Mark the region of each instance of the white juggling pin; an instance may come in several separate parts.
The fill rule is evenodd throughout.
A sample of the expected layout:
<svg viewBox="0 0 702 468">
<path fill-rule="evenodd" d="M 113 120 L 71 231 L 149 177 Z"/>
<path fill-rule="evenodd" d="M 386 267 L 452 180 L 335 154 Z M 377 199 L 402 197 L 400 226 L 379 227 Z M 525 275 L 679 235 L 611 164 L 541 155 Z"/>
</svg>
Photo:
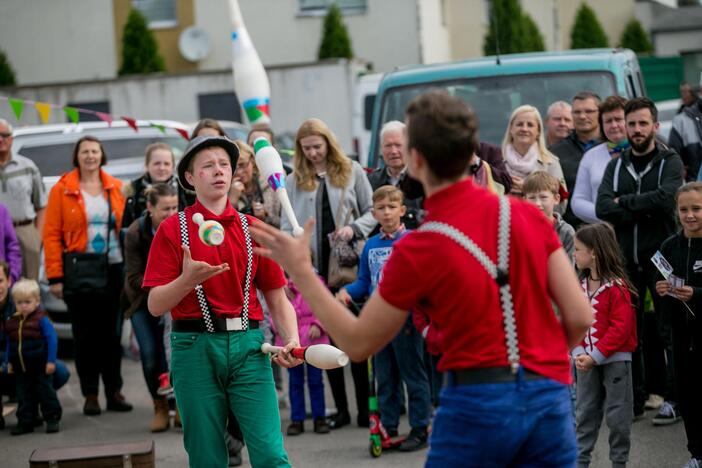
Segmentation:
<svg viewBox="0 0 702 468">
<path fill-rule="evenodd" d="M 231 35 L 232 43 L 232 68 L 234 79 L 234 90 L 250 124 L 270 124 L 270 87 L 266 72 L 253 44 L 243 21 L 239 5 L 237 0 L 229 0 L 232 31 Z"/>
<path fill-rule="evenodd" d="M 265 137 L 259 137 L 254 142 L 254 148 L 256 165 L 259 171 L 277 195 L 284 211 L 293 228 L 293 236 L 298 237 L 302 235 L 304 231 L 300 226 L 291 205 L 285 186 L 285 172 L 280 155 Z"/>
<path fill-rule="evenodd" d="M 298 359 L 302 359 L 313 366 L 322 369 L 332 369 L 345 366 L 349 361 L 348 356 L 341 350 L 333 346 L 325 344 L 318 344 L 305 347 L 297 347 L 292 349 L 290 354 Z M 261 352 L 266 353 L 277 354 L 283 350 L 283 348 L 265 343 L 261 346 Z"/>
<path fill-rule="evenodd" d="M 224 237 L 224 230 L 222 226 L 219 222 L 212 220 L 208 220 L 206 221 L 201 213 L 195 213 L 192 218 L 195 223 L 199 225 L 198 234 L 202 242 L 209 246 L 216 246 L 222 244 Z"/>
</svg>

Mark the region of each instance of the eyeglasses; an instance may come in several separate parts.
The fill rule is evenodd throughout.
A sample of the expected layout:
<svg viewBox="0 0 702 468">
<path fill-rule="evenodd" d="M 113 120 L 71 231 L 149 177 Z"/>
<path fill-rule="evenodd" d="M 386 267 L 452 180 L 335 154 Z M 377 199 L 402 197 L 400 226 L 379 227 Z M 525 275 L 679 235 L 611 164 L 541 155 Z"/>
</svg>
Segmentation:
<svg viewBox="0 0 702 468">
<path fill-rule="evenodd" d="M 5 138 L 10 138 L 12 137 L 12 133 L 8 132 L 2 132 L 1 134 L 0 132 L 0 137 Z"/>
</svg>

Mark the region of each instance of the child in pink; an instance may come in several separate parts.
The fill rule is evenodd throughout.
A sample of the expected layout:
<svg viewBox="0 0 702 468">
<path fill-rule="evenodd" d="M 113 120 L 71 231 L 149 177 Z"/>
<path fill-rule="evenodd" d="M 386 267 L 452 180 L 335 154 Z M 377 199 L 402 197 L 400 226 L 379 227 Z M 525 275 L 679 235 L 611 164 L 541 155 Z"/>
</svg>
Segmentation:
<svg viewBox="0 0 702 468">
<path fill-rule="evenodd" d="M 304 386 L 306 373 L 314 426 L 314 432 L 322 434 L 329 433 L 330 429 L 326 421 L 323 375 L 321 370 L 306 363 L 289 369 L 289 397 L 291 405 L 291 422 L 287 429 L 287 436 L 300 435 L 304 430 L 304 421 L 306 417 Z M 329 344 L 328 336 L 293 282 L 290 279 L 285 291 L 296 312 L 301 347 L 318 344 Z M 279 334 L 276 333 L 276 345 L 284 346 Z M 271 326 L 275 330 L 275 323 Z"/>
</svg>

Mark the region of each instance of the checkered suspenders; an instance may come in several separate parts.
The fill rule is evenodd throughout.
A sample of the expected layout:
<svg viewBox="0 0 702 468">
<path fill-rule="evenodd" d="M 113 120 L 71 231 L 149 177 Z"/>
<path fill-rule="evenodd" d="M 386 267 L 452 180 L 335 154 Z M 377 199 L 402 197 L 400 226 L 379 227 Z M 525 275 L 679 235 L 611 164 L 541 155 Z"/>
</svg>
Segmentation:
<svg viewBox="0 0 702 468">
<path fill-rule="evenodd" d="M 242 322 L 242 330 L 247 330 L 249 325 L 248 315 L 249 307 L 249 299 L 252 276 L 253 252 L 251 237 L 249 231 L 247 218 L 244 214 L 238 213 L 239 217 L 241 221 L 245 239 L 247 259 L 247 264 L 243 295 L 243 303 L 241 316 Z M 197 299 L 201 309 L 207 332 L 212 333 L 215 331 L 212 319 L 210 308 L 202 285 L 198 284 L 195 288 Z M 186 213 L 182 211 L 178 213 L 182 245 L 190 247 Z"/>
<path fill-rule="evenodd" d="M 417 231 L 432 232 L 442 234 L 452 239 L 472 255 L 498 285 L 503 316 L 503 321 L 507 350 L 507 355 L 513 374 L 518 371 L 520 360 L 516 324 L 511 289 L 509 282 L 509 253 L 510 231 L 510 205 L 506 197 L 500 197 L 500 204 L 498 234 L 498 260 L 496 265 L 482 249 L 464 234 L 452 226 L 439 222 L 429 222 L 419 227 Z"/>
</svg>

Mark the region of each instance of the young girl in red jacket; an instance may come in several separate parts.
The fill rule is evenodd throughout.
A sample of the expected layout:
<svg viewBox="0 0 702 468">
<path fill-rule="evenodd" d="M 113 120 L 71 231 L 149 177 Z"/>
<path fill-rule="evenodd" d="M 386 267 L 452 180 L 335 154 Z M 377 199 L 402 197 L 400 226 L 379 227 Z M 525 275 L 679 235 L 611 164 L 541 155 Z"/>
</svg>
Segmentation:
<svg viewBox="0 0 702 468">
<path fill-rule="evenodd" d="M 633 418 L 633 400 L 631 366 L 631 356 L 637 345 L 635 314 L 632 304 L 633 289 L 626 277 L 619 247 L 613 230 L 610 225 L 603 223 L 582 226 L 576 233 L 574 259 L 580 273 L 581 286 L 591 305 L 594 319 L 591 327 L 581 344 L 571 351 L 576 367 L 576 427 L 578 446 L 578 467 L 589 467 L 592 451 L 596 442 L 603 415 L 609 428 L 610 458 L 613 467 L 623 467 L 627 464 L 630 447 L 630 431 Z"/>
</svg>

